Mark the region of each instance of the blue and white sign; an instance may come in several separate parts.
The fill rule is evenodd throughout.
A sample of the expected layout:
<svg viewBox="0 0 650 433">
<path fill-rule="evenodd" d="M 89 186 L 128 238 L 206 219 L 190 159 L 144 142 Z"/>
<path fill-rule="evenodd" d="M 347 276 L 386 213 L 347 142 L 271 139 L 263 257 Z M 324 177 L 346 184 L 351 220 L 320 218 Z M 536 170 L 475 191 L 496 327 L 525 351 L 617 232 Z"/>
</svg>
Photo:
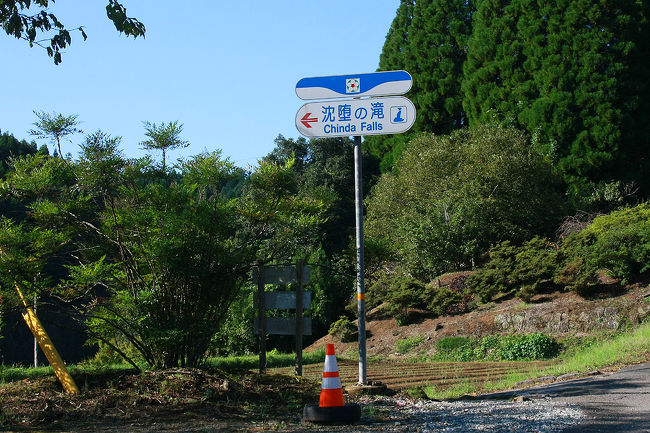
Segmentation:
<svg viewBox="0 0 650 433">
<path fill-rule="evenodd" d="M 305 104 L 298 110 L 295 120 L 296 126 L 299 132 L 306 137 L 332 137 L 362 135 L 374 135 L 402 133 L 411 128 L 416 118 L 416 112 L 414 104 L 406 97 L 393 97 L 341 100 L 333 100 L 321 102 L 313 102 Z"/>
<path fill-rule="evenodd" d="M 401 95 L 408 92 L 412 85 L 412 76 L 406 71 L 392 71 L 347 75 L 303 78 L 296 84 L 296 93 L 298 97 L 304 100 L 326 99 L 347 97 Z"/>
</svg>

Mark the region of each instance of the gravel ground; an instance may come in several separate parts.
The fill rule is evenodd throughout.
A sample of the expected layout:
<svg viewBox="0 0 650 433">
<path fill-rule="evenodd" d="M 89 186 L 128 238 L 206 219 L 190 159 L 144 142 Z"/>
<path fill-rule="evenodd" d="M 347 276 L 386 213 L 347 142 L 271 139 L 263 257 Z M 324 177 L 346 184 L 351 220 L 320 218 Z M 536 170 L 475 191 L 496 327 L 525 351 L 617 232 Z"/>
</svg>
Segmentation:
<svg viewBox="0 0 650 433">
<path fill-rule="evenodd" d="M 530 401 L 464 400 L 449 402 L 441 402 L 384 397 L 373 399 L 362 400 L 362 418 L 359 424 L 351 426 L 318 426 L 311 424 L 302 424 L 305 432 L 367 432 L 371 431 L 394 432 L 440 432 L 444 433 L 485 432 L 495 433 L 510 432 L 532 432 L 543 433 L 560 432 L 567 428 L 575 426 L 584 418 L 584 414 L 578 407 L 545 399 Z"/>
</svg>

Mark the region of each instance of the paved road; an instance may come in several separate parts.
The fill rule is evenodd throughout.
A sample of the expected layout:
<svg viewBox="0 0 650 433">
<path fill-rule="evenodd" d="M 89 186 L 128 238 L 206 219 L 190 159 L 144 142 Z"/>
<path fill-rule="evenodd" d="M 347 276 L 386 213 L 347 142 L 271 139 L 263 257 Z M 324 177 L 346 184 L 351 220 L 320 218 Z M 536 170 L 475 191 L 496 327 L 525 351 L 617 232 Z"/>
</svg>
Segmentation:
<svg viewBox="0 0 650 433">
<path fill-rule="evenodd" d="M 584 421 L 577 426 L 564 431 L 564 433 L 617 432 L 650 432 L 650 363 L 638 365 L 624 368 L 615 373 L 602 375 L 576 380 L 535 387 L 515 392 L 517 396 L 528 397 L 532 399 L 543 398 L 550 398 L 557 401 L 562 401 L 579 406 L 585 411 L 586 417 Z"/>
</svg>

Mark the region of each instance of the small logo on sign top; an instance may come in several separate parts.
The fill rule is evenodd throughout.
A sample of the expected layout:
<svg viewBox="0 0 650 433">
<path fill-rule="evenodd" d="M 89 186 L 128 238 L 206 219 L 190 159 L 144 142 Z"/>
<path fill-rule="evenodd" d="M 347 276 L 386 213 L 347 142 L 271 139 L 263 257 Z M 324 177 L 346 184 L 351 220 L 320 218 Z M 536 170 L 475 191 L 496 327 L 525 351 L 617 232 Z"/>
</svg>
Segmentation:
<svg viewBox="0 0 650 433">
<path fill-rule="evenodd" d="M 346 79 L 346 93 L 360 93 L 360 79 L 358 78 L 354 78 L 350 79 Z"/>
</svg>

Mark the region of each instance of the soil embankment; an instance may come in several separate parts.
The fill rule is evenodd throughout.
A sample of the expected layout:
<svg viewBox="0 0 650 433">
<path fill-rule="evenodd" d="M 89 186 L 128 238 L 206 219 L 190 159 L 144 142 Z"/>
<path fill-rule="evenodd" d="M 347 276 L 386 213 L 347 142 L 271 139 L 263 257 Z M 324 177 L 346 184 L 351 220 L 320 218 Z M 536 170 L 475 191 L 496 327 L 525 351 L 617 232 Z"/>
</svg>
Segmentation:
<svg viewBox="0 0 650 433">
<path fill-rule="evenodd" d="M 584 298 L 572 292 L 559 292 L 535 296 L 528 304 L 515 298 L 496 303 L 486 304 L 477 310 L 463 314 L 433 318 L 423 318 L 405 326 L 398 326 L 394 319 L 382 317 L 381 306 L 369 312 L 367 319 L 367 355 L 372 356 L 379 356 L 398 359 L 405 356 L 396 351 L 398 341 L 413 337 L 425 337 L 418 347 L 418 352 L 431 355 L 435 352 L 435 341 L 448 336 L 469 336 L 482 337 L 487 335 L 540 332 L 558 337 L 596 334 L 603 331 L 612 331 L 640 323 L 644 318 L 650 315 L 650 291 L 647 284 L 639 284 L 625 288 L 613 283 L 609 289 L 591 298 Z M 306 350 L 324 348 L 327 343 L 336 343 L 337 353 L 353 355 L 357 350 L 357 341 L 343 342 L 331 335 L 327 335 L 311 345 Z"/>
</svg>

